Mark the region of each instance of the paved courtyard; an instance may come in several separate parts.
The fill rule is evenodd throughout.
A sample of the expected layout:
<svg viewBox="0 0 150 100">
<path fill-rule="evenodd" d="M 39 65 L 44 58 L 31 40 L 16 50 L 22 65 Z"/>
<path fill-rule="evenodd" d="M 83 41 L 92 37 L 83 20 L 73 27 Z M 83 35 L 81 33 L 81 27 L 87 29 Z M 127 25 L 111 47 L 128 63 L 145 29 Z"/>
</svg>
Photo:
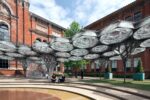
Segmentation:
<svg viewBox="0 0 150 100">
<path fill-rule="evenodd" d="M 90 99 L 97 100 L 137 100 L 149 100 L 150 98 L 149 93 L 150 95 L 150 92 L 141 90 L 128 88 L 110 85 L 111 84 L 97 83 L 91 83 L 81 82 L 80 79 L 71 78 L 67 78 L 67 82 L 65 83 L 48 83 L 50 82 L 46 79 L 34 79 L 16 78 L 2 78 L 1 76 L 0 81 L 0 88 L 5 90 L 10 89 L 17 89 L 20 91 L 27 91 L 27 90 L 31 92 L 35 91 L 37 92 L 49 94 L 53 97 L 57 97 L 61 98 L 60 100 L 92 100 Z M 93 79 L 97 79 L 95 78 L 93 78 L 87 77 L 83 80 Z M 47 92 L 44 91 L 49 91 Z M 72 98 L 69 97 L 71 96 Z M 51 90 L 51 94 L 50 92 Z M 45 100 L 44 98 L 43 100 Z M 67 98 L 68 96 L 68 99 Z"/>
</svg>

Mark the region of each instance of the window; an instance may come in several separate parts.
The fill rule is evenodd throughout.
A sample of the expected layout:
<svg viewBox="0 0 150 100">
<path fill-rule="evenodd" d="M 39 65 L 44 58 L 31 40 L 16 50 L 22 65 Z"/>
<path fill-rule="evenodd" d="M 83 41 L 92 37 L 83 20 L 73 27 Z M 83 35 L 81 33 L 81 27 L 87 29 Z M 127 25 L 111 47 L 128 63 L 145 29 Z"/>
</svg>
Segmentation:
<svg viewBox="0 0 150 100">
<path fill-rule="evenodd" d="M 98 68 L 100 67 L 98 63 L 95 63 L 96 69 L 100 69 Z"/>
<path fill-rule="evenodd" d="M 3 41 L 10 41 L 9 31 L 8 26 L 4 24 L 0 24 L 0 40 Z"/>
<path fill-rule="evenodd" d="M 37 23 L 36 25 L 36 29 L 43 32 L 48 33 L 48 24 L 44 21 L 40 19 L 36 19 Z"/>
<path fill-rule="evenodd" d="M 117 61 L 112 61 L 112 68 L 117 68 Z"/>
<path fill-rule="evenodd" d="M 8 26 L 2 23 L 0 23 L 0 41 L 10 41 L 9 30 Z M 0 59 L 0 68 L 8 68 L 8 60 L 4 60 Z"/>
<path fill-rule="evenodd" d="M 134 15 L 134 21 L 138 21 L 142 19 L 142 15 L 141 11 L 137 11 L 139 12 L 135 12 Z"/>
<path fill-rule="evenodd" d="M 95 67 L 95 63 L 92 62 L 91 65 L 91 69 L 94 69 Z"/>
<path fill-rule="evenodd" d="M 134 58 L 134 67 L 137 67 L 138 61 L 142 59 L 139 57 L 138 58 Z"/>
<path fill-rule="evenodd" d="M 57 37 L 61 37 L 61 34 L 53 31 L 52 34 L 52 35 Z"/>
<path fill-rule="evenodd" d="M 0 8 L 0 12 L 5 15 L 11 15 L 11 13 L 9 9 L 5 4 L 1 4 Z"/>
<path fill-rule="evenodd" d="M 126 67 L 131 67 L 131 59 L 127 59 L 126 63 Z"/>
<path fill-rule="evenodd" d="M 4 60 L 0 59 L 0 68 L 7 68 L 8 70 L 8 60 Z"/>
<path fill-rule="evenodd" d="M 124 20 L 129 21 L 133 21 L 133 20 L 132 16 L 128 16 L 124 18 L 126 19 Z"/>
</svg>

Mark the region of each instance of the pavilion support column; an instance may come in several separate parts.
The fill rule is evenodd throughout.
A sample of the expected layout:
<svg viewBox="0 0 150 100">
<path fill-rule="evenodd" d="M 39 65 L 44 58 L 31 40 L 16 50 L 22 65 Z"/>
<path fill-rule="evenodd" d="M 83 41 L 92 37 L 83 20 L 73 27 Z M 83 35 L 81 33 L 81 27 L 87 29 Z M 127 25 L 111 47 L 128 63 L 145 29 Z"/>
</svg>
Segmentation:
<svg viewBox="0 0 150 100">
<path fill-rule="evenodd" d="M 60 72 L 63 73 L 64 73 L 64 63 L 61 62 L 60 65 Z"/>
</svg>

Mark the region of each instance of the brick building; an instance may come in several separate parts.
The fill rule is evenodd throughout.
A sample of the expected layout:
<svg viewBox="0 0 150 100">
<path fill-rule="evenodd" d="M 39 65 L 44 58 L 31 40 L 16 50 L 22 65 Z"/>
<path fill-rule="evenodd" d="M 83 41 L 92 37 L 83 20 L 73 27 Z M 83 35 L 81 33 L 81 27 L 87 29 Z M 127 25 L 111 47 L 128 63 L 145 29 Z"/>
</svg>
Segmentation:
<svg viewBox="0 0 150 100">
<path fill-rule="evenodd" d="M 60 37 L 61 37 L 63 32 L 66 29 L 54 23 L 39 16 L 29 11 L 29 6 L 30 4 L 28 0 L 0 0 L 0 40 L 10 41 L 17 45 L 18 44 L 25 44 L 31 46 L 34 41 L 38 38 L 45 41 L 50 41 L 50 36 L 53 35 Z M 0 75 L 15 75 L 16 71 L 16 70 L 21 71 L 22 71 L 22 68 L 18 66 L 20 66 L 19 62 L 15 61 L 10 62 L 6 60 L 0 60 Z"/>
<path fill-rule="evenodd" d="M 111 23 L 117 20 L 125 20 L 132 21 L 136 22 L 146 17 L 150 16 L 150 0 L 136 0 L 136 1 L 110 14 L 85 27 L 85 29 L 97 30 L 101 30 L 102 29 Z M 145 73 L 146 73 L 146 77 L 149 77 L 150 79 L 150 62 L 149 64 L 150 58 L 150 49 L 148 49 L 143 53 L 141 53 L 128 59 L 127 63 L 126 61 L 127 66 L 127 70 L 128 74 L 133 73 L 134 73 L 135 70 L 134 69 L 137 65 L 138 60 L 141 59 L 143 64 Z M 122 74 L 123 72 L 123 65 L 122 61 L 112 61 L 112 69 L 114 73 L 118 74 Z M 89 72 L 93 71 L 94 72 L 99 71 L 99 66 L 96 67 L 95 64 L 91 63 L 93 64 L 87 66 L 86 71 Z M 103 68 L 102 70 L 104 70 Z"/>
</svg>

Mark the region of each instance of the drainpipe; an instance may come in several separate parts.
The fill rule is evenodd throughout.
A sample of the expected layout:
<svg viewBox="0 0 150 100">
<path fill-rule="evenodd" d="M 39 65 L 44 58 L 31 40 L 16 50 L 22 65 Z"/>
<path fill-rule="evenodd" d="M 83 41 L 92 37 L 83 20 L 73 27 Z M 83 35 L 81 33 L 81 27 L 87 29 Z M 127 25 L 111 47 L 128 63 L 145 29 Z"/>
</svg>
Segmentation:
<svg viewBox="0 0 150 100">
<path fill-rule="evenodd" d="M 18 46 L 18 17 L 19 19 L 18 14 L 18 0 L 16 0 L 16 14 L 17 18 L 16 23 L 16 46 Z M 18 65 L 18 61 L 16 59 L 16 68 L 17 70 Z M 15 76 L 17 73 L 15 70 Z"/>
<path fill-rule="evenodd" d="M 23 15 L 23 44 L 25 44 L 25 4 L 24 6 L 25 1 L 24 0 L 22 1 L 22 5 L 23 9 L 22 7 Z"/>
</svg>

